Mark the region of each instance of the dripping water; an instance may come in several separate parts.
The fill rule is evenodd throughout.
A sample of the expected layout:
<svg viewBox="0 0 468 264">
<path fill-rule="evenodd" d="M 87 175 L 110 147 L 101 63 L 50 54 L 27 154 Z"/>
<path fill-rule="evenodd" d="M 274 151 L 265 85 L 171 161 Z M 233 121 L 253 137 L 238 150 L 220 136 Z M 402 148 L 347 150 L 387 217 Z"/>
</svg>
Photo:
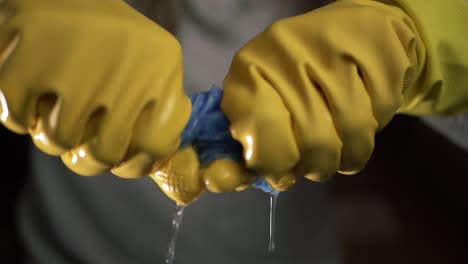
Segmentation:
<svg viewBox="0 0 468 264">
<path fill-rule="evenodd" d="M 279 193 L 270 193 L 270 206 L 269 225 L 270 229 L 269 230 L 269 247 L 268 249 L 270 253 L 274 253 L 276 249 L 275 238 L 275 225 L 276 211 L 277 199 L 279 195 Z"/>
<path fill-rule="evenodd" d="M 172 264 L 174 260 L 175 254 L 175 248 L 177 240 L 178 235 L 182 221 L 183 217 L 183 213 L 186 206 L 177 204 L 176 211 L 173 216 L 172 224 L 173 232 L 172 237 L 170 241 L 168 251 L 166 257 L 166 264 Z"/>
</svg>

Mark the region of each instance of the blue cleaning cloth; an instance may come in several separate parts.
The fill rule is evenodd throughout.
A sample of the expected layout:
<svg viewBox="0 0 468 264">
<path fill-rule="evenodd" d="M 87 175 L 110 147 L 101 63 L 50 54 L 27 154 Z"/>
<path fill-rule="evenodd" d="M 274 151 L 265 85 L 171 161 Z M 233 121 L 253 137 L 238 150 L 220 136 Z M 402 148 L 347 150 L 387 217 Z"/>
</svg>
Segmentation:
<svg viewBox="0 0 468 264">
<path fill-rule="evenodd" d="M 220 107 L 221 102 L 223 95 L 223 90 L 215 85 L 207 92 L 196 93 L 190 97 L 192 104 L 192 113 L 188 123 L 182 134 L 182 139 L 181 148 L 191 145 L 195 148 L 199 157 L 200 161 L 202 167 L 206 166 L 215 160 L 222 159 L 229 159 L 240 163 L 244 163 L 242 145 L 231 136 L 229 129 L 229 122 Z M 252 186 L 263 191 L 268 193 L 277 194 L 278 192 L 271 187 L 262 177 L 257 177 L 256 181 Z"/>
</svg>

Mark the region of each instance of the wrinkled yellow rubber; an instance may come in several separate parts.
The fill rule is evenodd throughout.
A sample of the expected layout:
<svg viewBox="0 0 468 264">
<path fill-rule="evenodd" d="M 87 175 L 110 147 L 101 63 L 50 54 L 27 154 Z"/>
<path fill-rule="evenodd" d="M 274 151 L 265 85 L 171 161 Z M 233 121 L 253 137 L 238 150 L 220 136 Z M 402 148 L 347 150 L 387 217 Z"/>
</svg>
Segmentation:
<svg viewBox="0 0 468 264">
<path fill-rule="evenodd" d="M 468 21 L 468 2 L 464 0 L 392 0 L 395 4 L 402 8 L 412 19 L 416 25 L 425 44 L 427 56 L 424 70 L 414 88 L 405 92 L 404 103 L 399 112 L 407 114 L 447 116 L 462 113 L 468 111 L 468 39 L 467 35 Z"/>
<path fill-rule="evenodd" d="M 243 144 L 245 161 L 249 167 L 268 177 L 269 182 L 276 182 L 285 175 L 292 174 L 308 175 L 309 179 L 320 181 L 326 180 L 338 170 L 349 174 L 357 172 L 365 166 L 374 149 L 374 134 L 388 123 L 406 100 L 404 96 L 413 88 L 425 65 L 426 57 L 425 47 L 411 18 L 399 8 L 368 0 L 341 0 L 309 13 L 278 21 L 254 38 L 236 54 L 224 83 L 224 96 L 221 107 L 231 122 L 231 131 L 234 137 Z"/>
<path fill-rule="evenodd" d="M 385 127 L 395 113 L 448 115 L 466 111 L 468 107 L 468 56 L 466 29 L 468 22 L 468 7 L 464 0 L 395 0 L 391 1 L 343 0 L 309 13 L 277 22 L 245 46 L 236 56 L 225 82 L 225 95 L 222 106 L 232 123 L 231 131 L 243 145 L 248 166 L 263 174 L 274 189 L 285 190 L 295 184 L 297 172 L 315 181 L 324 181 L 337 170 L 345 174 L 355 173 L 365 165 L 373 150 L 375 132 Z M 0 2 L 0 122 L 16 133 L 29 133 L 38 147 L 50 155 L 61 155 L 66 166 L 83 175 L 95 175 L 110 170 L 121 177 L 136 178 L 146 175 L 153 167 L 154 161 L 163 159 L 176 150 L 180 141 L 179 137 L 190 114 L 190 101 L 182 91 L 182 61 L 179 43 L 167 32 L 119 0 L 7 0 Z M 201 171 L 195 152 L 189 147 L 174 155 L 152 175 L 161 188 L 176 202 L 185 204 L 196 200 L 206 187 L 213 192 L 245 189 L 253 179 L 241 165 L 228 161 L 217 161 Z"/>
<path fill-rule="evenodd" d="M 468 41 L 466 29 L 468 25 L 468 3 L 463 0 L 438 1 L 408 0 L 341 0 L 309 13 L 277 22 L 256 37 L 237 53 L 224 83 L 225 93 L 222 108 L 230 120 L 232 134 L 244 145 L 244 155 L 248 166 L 261 172 L 272 185 L 285 175 L 300 174 L 311 180 L 318 181 L 326 180 L 337 171 L 343 174 L 354 174 L 364 167 L 373 152 L 375 133 L 385 127 L 396 113 L 414 114 L 449 115 L 468 111 Z"/>
<path fill-rule="evenodd" d="M 75 172 L 86 175 L 97 174 L 112 168 L 120 176 L 128 178 L 142 177 L 149 174 L 154 162 L 166 157 L 176 151 L 180 142 L 180 136 L 190 115 L 191 104 L 182 87 L 182 55 L 179 43 L 173 36 L 120 0 L 5 0 L 0 5 L 0 103 L 1 124 L 18 133 L 30 133 L 37 147 L 51 155 L 61 155 L 66 165 Z"/>
</svg>

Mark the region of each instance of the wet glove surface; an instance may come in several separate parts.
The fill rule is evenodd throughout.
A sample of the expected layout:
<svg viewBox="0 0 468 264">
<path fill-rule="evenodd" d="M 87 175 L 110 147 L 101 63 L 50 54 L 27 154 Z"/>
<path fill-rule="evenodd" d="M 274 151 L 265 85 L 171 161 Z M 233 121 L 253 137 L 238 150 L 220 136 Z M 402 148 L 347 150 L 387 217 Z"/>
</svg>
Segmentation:
<svg viewBox="0 0 468 264">
<path fill-rule="evenodd" d="M 179 151 L 167 160 L 156 165 L 155 170 L 150 176 L 154 179 L 165 194 L 179 204 L 186 204 L 194 202 L 206 189 L 216 193 L 244 189 L 252 185 L 257 186 L 257 182 L 261 182 L 261 177 L 256 180 L 255 172 L 246 169 L 242 154 L 242 145 L 232 137 L 229 131 L 229 122 L 220 107 L 223 91 L 219 88 L 214 86 L 208 91 L 195 94 L 191 96 L 192 106 L 192 112 L 191 117 L 182 135 L 182 143 Z M 267 184 L 263 187 L 265 191 L 274 191 Z"/>
<path fill-rule="evenodd" d="M 119 176 L 130 178 L 145 176 L 150 172 L 155 161 L 166 157 L 176 151 L 180 143 L 180 136 L 189 118 L 191 105 L 182 88 L 182 58 L 180 45 L 172 35 L 119 0 L 40 0 L 7 0 L 0 3 L 0 77 L 1 123 L 17 133 L 29 133 L 38 147 L 50 155 L 60 155 L 67 166 L 79 174 L 88 175 L 100 174 L 111 169 Z"/>
<path fill-rule="evenodd" d="M 224 82 L 225 94 L 221 106 L 230 121 L 232 135 L 243 144 L 246 165 L 265 176 L 266 181 L 274 184 L 287 175 L 304 175 L 309 179 L 317 181 L 326 180 L 338 170 L 349 175 L 363 169 L 373 152 L 375 133 L 384 127 L 407 101 L 406 95 L 416 94 L 414 84 L 421 72 L 425 61 L 425 48 L 411 18 L 398 8 L 372 1 L 358 0 L 342 0 L 306 14 L 278 21 L 256 37 L 239 51 L 234 58 L 229 72 Z"/>
</svg>

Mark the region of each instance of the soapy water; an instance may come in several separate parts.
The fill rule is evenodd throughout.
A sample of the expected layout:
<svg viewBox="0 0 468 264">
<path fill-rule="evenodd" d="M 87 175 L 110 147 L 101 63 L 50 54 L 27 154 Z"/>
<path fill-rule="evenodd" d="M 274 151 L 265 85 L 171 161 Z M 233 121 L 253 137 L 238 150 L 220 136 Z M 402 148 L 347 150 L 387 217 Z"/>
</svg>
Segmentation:
<svg viewBox="0 0 468 264">
<path fill-rule="evenodd" d="M 269 224 L 269 228 L 270 226 L 269 233 L 269 247 L 268 249 L 270 253 L 274 253 L 276 249 L 275 232 L 276 225 L 275 227 L 276 211 L 277 201 L 279 194 L 280 193 L 270 193 L 270 205 Z"/>
<path fill-rule="evenodd" d="M 169 243 L 168 251 L 166 257 L 166 264 L 173 264 L 173 263 L 175 256 L 175 249 L 178 236 L 182 222 L 184 210 L 187 207 L 184 205 L 179 205 L 179 203 L 176 207 L 176 211 L 173 216 L 172 224 L 173 232 L 171 239 Z"/>
</svg>

